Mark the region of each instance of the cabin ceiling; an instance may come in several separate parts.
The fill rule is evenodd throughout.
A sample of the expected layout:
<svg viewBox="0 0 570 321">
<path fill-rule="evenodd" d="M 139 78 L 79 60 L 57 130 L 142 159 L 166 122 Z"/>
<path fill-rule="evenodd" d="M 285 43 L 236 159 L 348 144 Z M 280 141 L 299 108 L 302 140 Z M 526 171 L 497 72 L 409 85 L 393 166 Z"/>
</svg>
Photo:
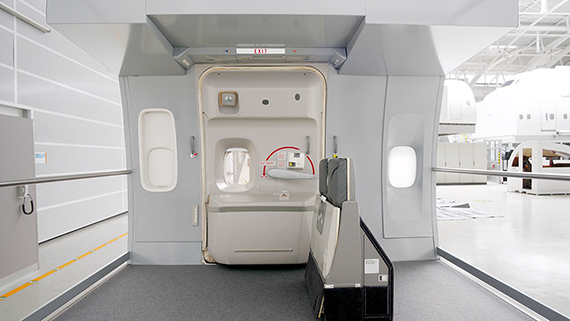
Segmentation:
<svg viewBox="0 0 570 321">
<path fill-rule="evenodd" d="M 447 75 L 447 79 L 457 79 L 467 81 L 475 92 L 479 99 L 512 78 L 516 74 L 527 71 L 531 71 L 538 68 L 552 68 L 556 66 L 570 66 L 570 0 L 519 0 L 519 26 L 455 69 Z"/>
</svg>

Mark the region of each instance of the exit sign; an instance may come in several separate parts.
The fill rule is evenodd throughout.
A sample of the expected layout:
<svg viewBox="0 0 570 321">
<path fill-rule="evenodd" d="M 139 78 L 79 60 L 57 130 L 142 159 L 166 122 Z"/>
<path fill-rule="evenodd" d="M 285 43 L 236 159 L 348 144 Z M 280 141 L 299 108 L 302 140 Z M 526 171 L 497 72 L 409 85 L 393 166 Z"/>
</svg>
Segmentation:
<svg viewBox="0 0 570 321">
<path fill-rule="evenodd" d="M 267 55 L 275 54 L 279 54 L 284 55 L 285 53 L 285 48 L 237 48 L 236 51 L 237 54 L 258 55 L 264 55 L 269 54 Z"/>
</svg>

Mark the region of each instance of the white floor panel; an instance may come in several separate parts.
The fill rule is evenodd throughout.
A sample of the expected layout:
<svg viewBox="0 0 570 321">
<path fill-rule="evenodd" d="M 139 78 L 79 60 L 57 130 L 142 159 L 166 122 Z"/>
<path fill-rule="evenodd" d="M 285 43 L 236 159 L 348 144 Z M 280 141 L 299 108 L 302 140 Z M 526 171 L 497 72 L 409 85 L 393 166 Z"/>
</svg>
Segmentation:
<svg viewBox="0 0 570 321">
<path fill-rule="evenodd" d="M 0 301 L 0 320 L 6 321 L 13 320 L 21 320 L 60 295 L 122 255 L 127 252 L 127 237 L 123 236 L 127 231 L 127 215 L 125 214 L 40 245 L 39 253 L 40 257 L 40 270 L 0 288 L 0 296 L 11 291 L 32 280 L 68 263 L 68 265 L 23 289 Z M 75 261 L 78 256 L 82 258 Z M 118 240 L 112 241 L 119 236 Z"/>
<path fill-rule="evenodd" d="M 500 213 L 505 217 L 448 221 L 438 221 L 439 246 L 450 253 L 566 316 L 570 317 L 570 213 L 570 195 L 538 196 L 507 191 L 507 185 L 489 183 L 488 185 L 471 185 L 437 186 L 437 196 L 456 203 L 468 202 L 472 208 L 492 213 Z"/>
</svg>

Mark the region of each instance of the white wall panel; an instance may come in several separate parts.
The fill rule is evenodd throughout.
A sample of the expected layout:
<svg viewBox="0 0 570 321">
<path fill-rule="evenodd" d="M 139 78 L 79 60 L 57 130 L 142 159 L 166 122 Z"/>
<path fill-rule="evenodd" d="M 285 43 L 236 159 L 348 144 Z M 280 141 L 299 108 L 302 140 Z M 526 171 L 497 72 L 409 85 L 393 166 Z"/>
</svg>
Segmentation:
<svg viewBox="0 0 570 321">
<path fill-rule="evenodd" d="M 86 148 L 58 146 L 36 146 L 36 151 L 42 151 L 47 153 L 48 160 L 46 165 L 36 165 L 36 176 L 57 175 L 77 173 L 84 173 L 115 170 L 121 169 L 120 165 L 123 159 L 124 151 L 120 149 L 101 149 L 85 147 Z"/>
<path fill-rule="evenodd" d="M 61 56 L 66 59 L 76 63 L 90 71 L 92 71 L 118 83 L 117 76 L 110 71 L 107 67 L 96 61 L 75 44 L 66 39 L 63 35 L 56 33 L 47 38 L 43 34 L 34 29 L 27 28 L 24 30 L 19 30 L 18 37 L 23 41 L 31 42 L 35 45 Z M 63 51 L 66 54 L 62 54 Z"/>
<path fill-rule="evenodd" d="M 15 4 L 14 9 L 24 15 L 31 19 L 37 23 L 51 30 L 51 28 L 46 21 L 45 14 L 43 14 L 36 9 L 27 5 L 23 1 L 18 0 Z M 27 30 L 33 31 L 39 34 L 44 34 L 44 33 L 31 25 L 17 18 L 17 30 L 19 33 L 23 32 Z"/>
<path fill-rule="evenodd" d="M 120 148 L 122 144 L 121 136 L 122 132 L 122 128 L 114 126 L 110 126 L 87 121 L 82 121 L 77 119 L 48 114 L 40 112 L 35 112 L 34 119 L 36 120 L 35 129 L 35 142 L 55 142 L 63 144 L 86 145 L 105 147 L 111 147 Z M 60 125 L 56 127 L 52 126 L 56 123 Z"/>
<path fill-rule="evenodd" d="M 24 14 L 52 30 L 47 38 L 44 33 L 38 31 L 37 29 L 26 26 L 22 28 L 18 28 L 18 36 L 35 43 L 38 45 L 52 49 L 57 53 L 62 55 L 69 59 L 76 61 L 81 64 L 86 68 L 92 70 L 105 74 L 117 81 L 116 76 L 108 68 L 96 61 L 88 54 L 68 39 L 59 33 L 54 31 L 46 22 L 46 17 L 28 6 L 23 5 L 19 1 L 18 11 Z M 45 2 L 41 8 L 45 10 Z M 19 22 L 18 25 L 23 24 L 23 22 Z"/>
<path fill-rule="evenodd" d="M 14 74 L 13 70 L 0 66 L 0 100 L 9 101 L 14 101 Z"/>
<path fill-rule="evenodd" d="M 454 143 L 446 143 L 445 162 L 445 167 L 459 168 L 459 145 Z M 455 173 L 445 173 L 446 179 L 446 183 L 459 182 L 459 174 Z"/>
<path fill-rule="evenodd" d="M 459 145 L 459 168 L 468 169 L 474 169 L 473 150 L 473 144 L 464 143 Z M 459 183 L 473 183 L 473 174 L 459 174 Z"/>
<path fill-rule="evenodd" d="M 13 67 L 13 33 L 10 32 L 4 29 L 0 28 L 0 42 L 1 46 L 0 55 L 0 63 L 8 65 Z"/>
<path fill-rule="evenodd" d="M 117 76 L 52 28 L 51 33 L 44 33 L 0 10 L 0 100 L 22 104 L 35 110 L 34 119 L 35 151 L 47 153 L 47 165 L 36 165 L 36 176 L 44 176 L 124 169 L 126 166 L 119 85 Z M 109 177 L 103 178 L 38 185 L 37 200 L 39 241 L 42 241 L 117 214 L 127 210 L 126 190 L 127 186 L 125 177 Z M 10 0 L 1 1 L 48 28 L 45 15 L 45 0 L 14 1 Z M 16 24 L 16 36 L 11 32 Z"/>
<path fill-rule="evenodd" d="M 25 74 L 18 74 L 18 85 L 19 103 L 30 106 L 33 106 L 50 111 L 78 117 L 87 118 L 96 121 L 122 126 L 122 113 L 120 104 L 107 101 L 72 90 Z"/>
<path fill-rule="evenodd" d="M 114 194 L 105 196 L 89 200 L 82 202 L 74 203 L 61 207 L 54 208 L 46 210 L 38 210 L 38 235 L 39 243 L 58 235 L 64 234 L 71 230 L 91 224 L 95 221 L 109 217 L 125 210 L 122 206 L 122 193 L 118 191 Z"/>
<path fill-rule="evenodd" d="M 23 1 L 19 1 L 19 10 L 20 10 L 25 6 L 30 6 L 39 11 L 44 12 L 45 10 L 46 5 L 46 1 L 44 0 L 25 0 L 25 4 Z"/>
<path fill-rule="evenodd" d="M 118 85 L 116 82 L 104 77 L 54 53 L 36 45 L 22 38 L 18 38 L 17 45 L 17 53 L 18 69 L 31 73 L 38 76 L 76 89 L 102 98 L 111 101 L 120 101 L 120 95 L 116 89 Z"/>
<path fill-rule="evenodd" d="M 0 10 L 0 25 L 5 26 L 11 29 L 13 28 L 13 16 L 2 10 Z M 13 1 L 11 0 L 1 0 L 0 2 L 1 2 L 11 7 L 13 7 Z"/>
<path fill-rule="evenodd" d="M 77 180 L 65 182 L 61 182 L 42 184 L 38 185 L 36 190 L 38 194 L 37 203 L 40 209 L 54 207 L 80 199 L 90 198 L 99 195 L 107 194 L 125 189 L 123 185 L 123 178 L 118 176 L 114 176 L 112 177 L 107 177 L 82 180 Z"/>
</svg>

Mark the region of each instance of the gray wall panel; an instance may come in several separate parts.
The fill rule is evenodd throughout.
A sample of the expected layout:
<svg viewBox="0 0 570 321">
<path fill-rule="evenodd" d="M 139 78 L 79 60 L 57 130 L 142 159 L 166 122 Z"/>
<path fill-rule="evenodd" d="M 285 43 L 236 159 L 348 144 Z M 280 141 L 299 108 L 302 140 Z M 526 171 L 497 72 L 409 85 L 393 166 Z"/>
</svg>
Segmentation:
<svg viewBox="0 0 570 321">
<path fill-rule="evenodd" d="M 2 48 L 0 50 L 0 62 L 9 66 L 13 66 L 13 34 L 4 29 L 0 29 L 0 44 L 2 44 Z"/>
<path fill-rule="evenodd" d="M 435 245 L 433 190 L 431 167 L 433 138 L 436 135 L 434 121 L 441 77 L 339 76 L 334 70 L 329 69 L 326 137 L 327 141 L 326 157 L 331 157 L 333 152 L 333 136 L 337 136 L 339 157 L 349 157 L 355 161 L 357 199 L 359 203 L 360 214 L 391 258 L 397 261 L 431 259 L 435 258 L 434 245 Z M 401 145 L 411 146 L 416 150 L 418 166 L 416 184 L 406 189 L 395 189 L 389 184 L 387 170 L 390 148 Z M 413 119 L 420 123 L 413 126 Z"/>
<path fill-rule="evenodd" d="M 171 0 L 147 0 L 147 14 L 170 14 L 174 13 L 187 14 L 280 14 L 289 15 L 293 14 L 306 15 L 317 15 L 321 14 L 340 15 L 364 15 L 365 9 L 365 1 L 361 0 L 355 0 L 350 2 L 339 0 L 323 0 L 313 1 L 293 0 L 288 2 L 286 6 L 278 2 L 261 5 L 257 2 L 239 2 L 228 0 L 221 0 L 198 2 L 183 2 Z"/>
<path fill-rule="evenodd" d="M 137 203 L 134 208 L 135 223 L 134 234 L 135 240 L 146 241 L 201 241 L 200 228 L 191 226 L 191 210 L 193 204 L 200 204 L 200 157 L 190 159 L 190 136 L 195 136 L 196 148 L 199 149 L 199 129 L 193 72 L 189 72 L 187 76 L 157 77 L 129 77 L 131 104 L 129 114 L 131 141 L 132 148 L 138 146 L 138 133 L 137 122 L 140 111 L 147 108 L 167 108 L 173 112 L 176 122 L 178 153 L 178 184 L 174 191 L 167 193 L 153 193 L 145 191 L 140 184 L 139 171 L 138 150 L 132 153 L 133 160 L 132 167 L 138 170 L 133 176 L 134 183 L 133 192 L 137 194 Z M 157 91 L 162 94 L 156 96 Z"/>
<path fill-rule="evenodd" d="M 164 242 L 156 243 L 143 242 L 139 243 L 136 243 L 131 252 L 131 264 L 138 264 L 163 265 L 177 265 L 190 264 L 197 265 L 202 264 L 201 257 L 201 242 L 192 242 L 178 243 Z"/>
<path fill-rule="evenodd" d="M 18 85 L 19 103 L 30 106 L 35 106 L 39 108 L 63 114 L 85 118 L 93 120 L 112 124 L 122 126 L 122 113 L 120 104 L 107 101 L 91 96 L 30 76 L 23 74 L 18 74 Z"/>
<path fill-rule="evenodd" d="M 518 10 L 517 1 L 474 0 L 457 0 L 453 1 L 441 0 L 423 1 L 419 0 L 411 1 L 384 1 L 366 0 L 367 20 L 373 23 L 399 24 L 420 25 L 449 25 L 494 26 L 508 24 L 516 25 L 518 22 Z"/>
<path fill-rule="evenodd" d="M 192 206 L 200 203 L 200 157 L 190 159 L 190 136 L 195 136 L 195 148 L 199 152 L 199 127 L 197 111 L 196 88 L 194 81 L 194 73 L 191 69 L 186 76 L 126 77 L 122 79 L 123 94 L 130 99 L 125 108 L 125 125 L 128 136 L 127 141 L 130 148 L 128 152 L 129 166 L 134 172 L 129 179 L 130 201 L 130 229 L 129 238 L 133 255 L 132 259 L 134 264 L 144 264 L 148 263 L 159 264 L 196 264 L 200 262 L 200 252 L 201 230 L 200 226 L 192 226 Z M 138 150 L 138 114 L 145 108 L 166 108 L 173 112 L 176 124 L 178 157 L 178 183 L 173 191 L 165 193 L 155 193 L 144 190 L 141 185 Z M 158 251 L 165 242 L 182 242 L 172 248 L 172 252 L 167 255 Z"/>
<path fill-rule="evenodd" d="M 37 270 L 38 254 L 37 237 L 36 233 L 37 225 L 37 211 L 33 211 L 30 215 L 23 215 L 21 208 L 22 201 L 18 197 L 18 187 L 5 187 L 0 189 L 0 280 L 4 282 L 4 278 L 34 266 Z M 0 181 L 34 177 L 33 152 L 33 131 L 32 120 L 18 117 L 0 115 Z M 35 187 L 31 185 L 28 192 L 32 197 L 36 198 Z M 29 202 L 26 209 L 30 210 Z"/>
<path fill-rule="evenodd" d="M 17 50 L 18 68 L 25 71 L 74 88 L 112 101 L 118 101 L 120 97 L 116 89 L 117 83 L 89 70 L 79 65 L 34 44 L 24 39 L 19 38 L 17 44 Z"/>
<path fill-rule="evenodd" d="M 36 175 L 57 175 L 75 173 L 82 173 L 100 171 L 108 171 L 120 169 L 123 159 L 124 152 L 120 149 L 107 149 L 85 148 L 58 146 L 44 146 L 36 147 L 36 152 L 47 152 L 47 165 L 36 165 Z"/>
<path fill-rule="evenodd" d="M 417 159 L 416 172 L 416 180 L 410 188 L 397 188 L 392 186 L 387 179 L 383 181 L 384 236 L 388 238 L 415 237 L 429 237 L 434 236 L 432 221 L 435 209 L 433 202 L 436 196 L 431 194 L 436 185 L 432 182 L 432 173 L 431 169 L 433 152 L 432 146 L 437 137 L 437 133 L 434 128 L 436 111 L 439 105 L 438 101 L 443 77 L 436 76 L 430 77 L 393 77 L 389 77 L 384 126 L 384 135 L 382 147 L 384 153 L 382 160 L 384 174 L 388 175 L 389 165 L 389 154 L 393 147 L 400 146 L 409 146 L 415 150 Z"/>
<path fill-rule="evenodd" d="M 9 101 L 14 101 L 14 71 L 6 68 L 0 65 L 0 100 Z"/>
<path fill-rule="evenodd" d="M 380 165 L 382 156 L 381 152 L 384 106 L 387 80 L 387 76 L 339 76 L 333 68 L 329 69 L 327 116 L 327 144 L 326 157 L 332 157 L 333 149 L 333 136 L 337 135 L 339 157 L 346 157 L 354 159 L 356 176 L 356 198 L 359 203 L 360 214 L 374 235 L 381 239 L 382 234 L 381 185 L 382 174 Z"/>
<path fill-rule="evenodd" d="M 36 112 L 34 118 L 36 121 L 34 128 L 35 132 L 35 140 L 38 142 L 54 142 L 66 144 L 75 144 L 99 146 L 120 148 L 122 145 L 121 133 L 122 135 L 122 128 L 65 117 L 40 112 Z M 57 127 L 51 125 L 58 123 Z"/>
</svg>

